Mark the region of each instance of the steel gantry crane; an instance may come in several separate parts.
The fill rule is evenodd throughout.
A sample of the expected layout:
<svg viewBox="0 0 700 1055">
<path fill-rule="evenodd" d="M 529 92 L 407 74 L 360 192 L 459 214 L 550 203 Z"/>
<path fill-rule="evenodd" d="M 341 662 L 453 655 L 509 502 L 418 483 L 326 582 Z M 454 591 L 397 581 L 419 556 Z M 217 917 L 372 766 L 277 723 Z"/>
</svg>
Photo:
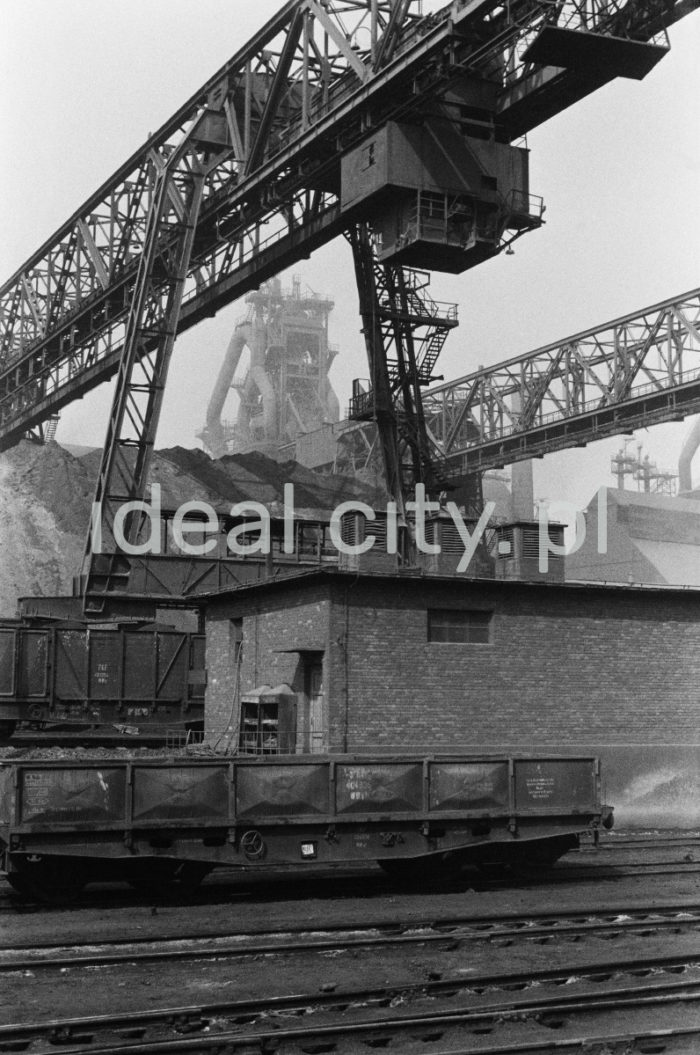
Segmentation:
<svg viewBox="0 0 700 1055">
<path fill-rule="evenodd" d="M 142 498 L 175 336 L 345 231 L 352 245 L 371 374 L 369 390 L 355 393 L 355 413 L 377 420 L 390 493 L 401 503 L 406 485 L 402 466 L 408 461 L 412 480 L 439 486 L 443 470 L 428 441 L 421 393 L 454 315 L 435 313 L 411 267 L 461 272 L 487 259 L 542 222 L 543 202 L 530 194 L 526 151 L 512 144 L 524 133 L 619 75 L 641 79 L 668 51 L 666 28 L 698 5 L 698 0 L 562 0 L 454 0 L 435 14 L 421 16 L 412 0 L 288 0 L 273 19 L 120 168 L 0 290 L 0 448 L 42 427 L 60 408 L 117 372 L 117 384 L 97 486 L 102 544 L 98 554 L 89 535 L 81 586 L 88 610 L 98 611 L 128 580 L 130 562 L 114 545 L 114 518 L 126 502 Z M 135 539 L 139 520 L 132 518 L 126 532 Z"/>
<path fill-rule="evenodd" d="M 700 289 L 695 289 L 540 348 L 431 389 L 423 397 L 427 435 L 454 475 L 477 473 L 573 446 L 581 446 L 616 434 L 700 413 Z"/>
</svg>

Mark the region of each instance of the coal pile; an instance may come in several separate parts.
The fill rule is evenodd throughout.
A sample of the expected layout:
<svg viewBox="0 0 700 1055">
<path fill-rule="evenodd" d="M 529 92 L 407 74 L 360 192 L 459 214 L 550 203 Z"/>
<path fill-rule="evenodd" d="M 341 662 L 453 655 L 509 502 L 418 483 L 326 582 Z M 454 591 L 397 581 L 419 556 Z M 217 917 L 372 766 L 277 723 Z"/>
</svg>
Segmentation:
<svg viewBox="0 0 700 1055">
<path fill-rule="evenodd" d="M 41 446 L 25 441 L 0 456 L 0 616 L 14 616 L 19 596 L 70 595 L 73 578 L 80 569 L 101 454 L 100 450 L 74 453 L 55 443 Z M 161 508 L 172 511 L 188 500 L 206 501 L 219 513 L 228 513 L 235 502 L 260 501 L 275 514 L 282 513 L 285 483 L 293 483 L 296 514 L 309 517 L 323 517 L 342 501 L 357 499 L 379 506 L 385 499 L 379 492 L 351 477 L 318 474 L 292 461 L 280 463 L 258 452 L 212 460 L 205 452 L 177 447 L 154 454 L 150 479 L 161 486 Z"/>
<path fill-rule="evenodd" d="M 81 461 L 54 443 L 43 447 L 25 441 L 0 456 L 0 616 L 14 616 L 18 597 L 26 595 L 49 595 L 70 592 L 72 576 L 79 570 L 89 518 L 93 491 L 93 477 Z"/>
</svg>

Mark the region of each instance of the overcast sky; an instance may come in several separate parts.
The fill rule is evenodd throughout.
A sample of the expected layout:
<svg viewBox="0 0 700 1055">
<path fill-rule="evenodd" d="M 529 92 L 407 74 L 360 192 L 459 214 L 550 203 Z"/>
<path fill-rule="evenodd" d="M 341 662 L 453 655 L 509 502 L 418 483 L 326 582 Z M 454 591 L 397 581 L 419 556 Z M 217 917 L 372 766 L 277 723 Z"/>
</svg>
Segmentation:
<svg viewBox="0 0 700 1055">
<path fill-rule="evenodd" d="M 434 275 L 433 296 L 459 303 L 460 328 L 450 336 L 438 369 L 448 380 L 700 286 L 700 12 L 696 12 L 670 29 L 671 52 L 642 82 L 617 80 L 529 134 L 532 192 L 545 197 L 547 226 L 519 240 L 511 257 L 503 255 L 460 276 Z M 0 176 L 3 239 L 0 245 L 0 281 L 4 281 L 103 181 L 282 5 L 267 0 L 0 0 L 3 30 L 0 42 L 1 127 L 4 156 Z M 234 325 L 245 309 L 239 302 L 181 336 L 176 346 L 158 439 L 159 446 L 196 446 L 195 434 L 204 422 L 207 401 Z M 353 376 L 367 376 L 349 252 L 340 240 L 293 269 L 309 287 L 334 299 L 330 339 L 342 349 L 331 376 L 345 408 Z M 610 482 L 608 464 L 621 439 L 546 458 L 537 465 L 535 497 L 564 498 L 586 504 L 598 484 Z M 63 411 L 57 439 L 66 443 L 103 443 L 111 394 L 106 386 Z M 650 429 L 637 435 L 661 467 L 673 469 L 689 422 Z M 443 6 L 425 0 L 426 12 Z"/>
</svg>

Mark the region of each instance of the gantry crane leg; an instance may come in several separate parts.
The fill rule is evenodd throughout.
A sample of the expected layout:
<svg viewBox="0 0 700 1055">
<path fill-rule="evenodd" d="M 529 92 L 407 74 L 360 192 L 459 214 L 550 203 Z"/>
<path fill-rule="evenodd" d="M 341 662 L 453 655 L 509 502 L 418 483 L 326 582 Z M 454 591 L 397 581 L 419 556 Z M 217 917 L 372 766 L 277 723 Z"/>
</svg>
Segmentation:
<svg viewBox="0 0 700 1055">
<path fill-rule="evenodd" d="M 79 589 L 87 614 L 103 613 L 107 596 L 128 579 L 131 564 L 122 544 L 137 545 L 144 516 L 135 510 L 124 516 L 124 504 L 143 500 L 177 328 L 191 258 L 212 144 L 202 139 L 198 131 L 206 115 L 199 117 L 157 176 L 133 298 L 128 318 L 111 411 L 97 482 L 90 528 L 88 532 Z"/>
<path fill-rule="evenodd" d="M 435 498 L 442 492 L 452 490 L 454 477 L 438 444 L 432 438 L 426 422 L 422 391 L 431 381 L 438 356 L 449 331 L 457 325 L 456 311 L 450 306 L 436 304 L 427 292 L 428 275 L 397 264 L 380 263 L 377 258 L 370 225 L 358 224 L 346 233 L 352 249 L 370 375 L 368 392 L 356 387 L 350 409 L 350 418 L 373 421 L 377 428 L 388 496 L 396 502 L 400 513 L 405 513 L 405 503 L 419 483 L 424 486 L 426 494 Z M 466 485 L 463 479 L 461 499 L 471 512 L 481 508 L 481 480 L 478 474 Z"/>
</svg>

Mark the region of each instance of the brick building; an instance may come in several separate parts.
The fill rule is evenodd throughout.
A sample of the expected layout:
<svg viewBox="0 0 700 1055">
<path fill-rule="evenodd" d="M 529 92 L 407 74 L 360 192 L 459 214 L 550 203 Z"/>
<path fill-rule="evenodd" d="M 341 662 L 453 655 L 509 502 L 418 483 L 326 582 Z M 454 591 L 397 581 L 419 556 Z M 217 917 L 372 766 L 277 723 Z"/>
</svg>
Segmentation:
<svg viewBox="0 0 700 1055">
<path fill-rule="evenodd" d="M 615 795 L 642 798 L 661 783 L 672 814 L 696 795 L 692 776 L 700 771 L 700 600 L 697 591 L 665 589 L 350 573 L 335 569 L 314 571 L 291 579 L 275 580 L 212 597 L 207 609 L 207 726 L 209 737 L 252 750 L 253 739 L 241 743 L 241 716 L 262 715 L 257 749 L 336 752 L 416 750 L 454 751 L 551 748 L 564 753 L 590 749 L 602 754 Z M 275 713 L 286 716 L 285 732 L 275 741 Z M 647 804 L 657 810 L 667 808 L 652 795 Z"/>
</svg>

